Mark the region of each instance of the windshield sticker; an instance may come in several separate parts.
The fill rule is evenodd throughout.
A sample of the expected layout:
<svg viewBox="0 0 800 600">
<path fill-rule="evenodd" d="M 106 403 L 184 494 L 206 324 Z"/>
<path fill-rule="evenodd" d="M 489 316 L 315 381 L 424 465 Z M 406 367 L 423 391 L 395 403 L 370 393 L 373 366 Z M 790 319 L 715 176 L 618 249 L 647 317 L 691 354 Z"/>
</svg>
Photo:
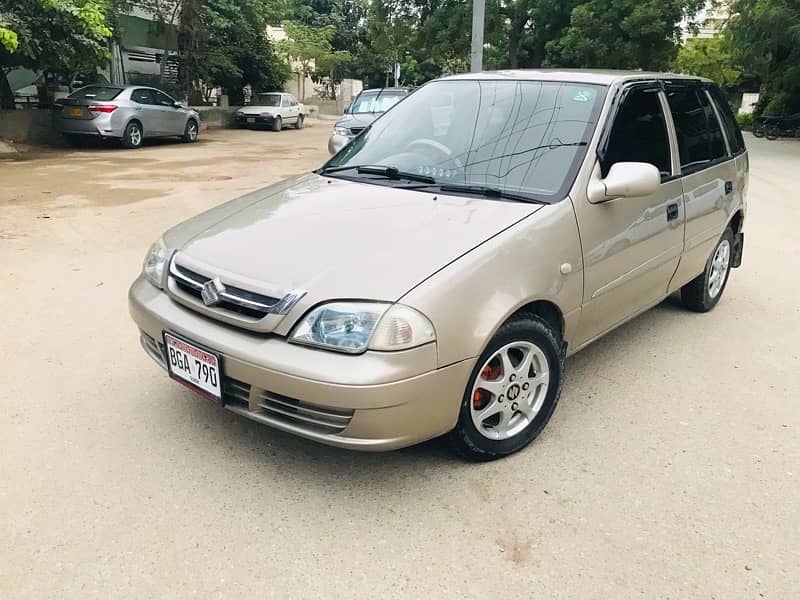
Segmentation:
<svg viewBox="0 0 800 600">
<path fill-rule="evenodd" d="M 593 89 L 589 88 L 585 88 L 581 89 L 576 89 L 571 97 L 573 101 L 578 102 L 589 102 L 593 100 L 596 93 Z"/>
</svg>

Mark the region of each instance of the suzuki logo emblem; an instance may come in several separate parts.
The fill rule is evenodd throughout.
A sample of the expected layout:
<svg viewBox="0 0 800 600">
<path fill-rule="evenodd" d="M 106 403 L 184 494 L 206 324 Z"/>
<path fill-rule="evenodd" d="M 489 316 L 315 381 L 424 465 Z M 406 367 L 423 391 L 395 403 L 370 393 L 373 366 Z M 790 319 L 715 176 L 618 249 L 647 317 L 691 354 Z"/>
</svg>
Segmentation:
<svg viewBox="0 0 800 600">
<path fill-rule="evenodd" d="M 201 297 L 205 305 L 210 307 L 216 305 L 220 300 L 220 295 L 225 292 L 225 287 L 222 283 L 219 278 L 214 278 L 214 279 L 207 281 L 203 286 L 201 290 Z"/>
</svg>

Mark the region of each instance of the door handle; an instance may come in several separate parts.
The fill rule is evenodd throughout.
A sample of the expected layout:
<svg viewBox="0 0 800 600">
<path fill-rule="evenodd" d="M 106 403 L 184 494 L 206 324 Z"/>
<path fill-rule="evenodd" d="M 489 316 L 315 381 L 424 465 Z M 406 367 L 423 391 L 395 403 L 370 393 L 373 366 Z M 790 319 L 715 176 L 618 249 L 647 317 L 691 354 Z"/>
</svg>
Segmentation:
<svg viewBox="0 0 800 600">
<path fill-rule="evenodd" d="M 677 203 L 674 203 L 667 206 L 667 220 L 670 221 L 677 219 L 679 215 L 679 207 Z"/>
<path fill-rule="evenodd" d="M 724 187 L 725 193 L 726 195 L 732 193 L 733 189 L 733 183 L 730 181 L 726 181 Z"/>
</svg>

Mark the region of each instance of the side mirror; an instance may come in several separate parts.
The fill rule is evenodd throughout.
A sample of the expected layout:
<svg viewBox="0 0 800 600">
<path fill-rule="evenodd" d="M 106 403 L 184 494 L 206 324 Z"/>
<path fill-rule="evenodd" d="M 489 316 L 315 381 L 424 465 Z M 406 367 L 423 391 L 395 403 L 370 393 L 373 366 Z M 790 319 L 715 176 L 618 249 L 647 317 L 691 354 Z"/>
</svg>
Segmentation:
<svg viewBox="0 0 800 600">
<path fill-rule="evenodd" d="M 180 102 L 176 101 L 173 103 L 173 107 L 176 108 L 183 108 L 183 106 Z"/>
<path fill-rule="evenodd" d="M 600 164 L 598 160 L 592 173 L 587 190 L 587 195 L 590 202 L 595 203 L 604 202 L 615 198 L 647 196 L 656 192 L 661 184 L 661 175 L 657 167 L 649 163 L 639 162 L 621 162 L 613 164 L 605 178 L 600 177 Z"/>
</svg>

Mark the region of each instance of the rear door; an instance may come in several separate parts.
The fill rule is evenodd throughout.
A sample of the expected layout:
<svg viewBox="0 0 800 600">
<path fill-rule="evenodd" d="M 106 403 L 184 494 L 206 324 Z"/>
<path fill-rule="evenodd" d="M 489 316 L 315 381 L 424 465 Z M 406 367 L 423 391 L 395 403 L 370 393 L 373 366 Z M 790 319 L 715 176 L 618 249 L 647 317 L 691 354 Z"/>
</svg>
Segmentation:
<svg viewBox="0 0 800 600">
<path fill-rule="evenodd" d="M 160 107 L 156 103 L 154 94 L 155 90 L 148 88 L 137 88 L 131 94 L 131 100 L 134 104 L 137 115 L 142 124 L 143 132 L 146 137 L 163 135 L 163 125 L 161 111 Z"/>
<path fill-rule="evenodd" d="M 661 173 L 661 185 L 654 195 L 614 199 L 600 203 L 592 203 L 585 197 L 574 202 L 580 233 L 584 263 L 584 295 L 579 338 L 579 343 L 588 342 L 616 326 L 634 314 L 651 306 L 665 297 L 668 284 L 678 264 L 684 242 L 684 214 L 681 183 L 676 176 L 676 163 L 673 158 L 665 103 L 658 83 L 630 86 L 621 92 L 622 99 L 605 142 L 601 146 L 593 177 L 604 177 L 612 166 L 619 162 L 645 162 L 655 165 Z"/>
<path fill-rule="evenodd" d="M 666 94 L 676 134 L 686 217 L 685 246 L 679 267 L 669 287 L 669 291 L 677 290 L 704 270 L 706 262 L 723 231 L 736 205 L 735 197 L 736 166 L 722 131 L 721 125 L 706 89 L 698 84 L 671 84 L 666 87 Z"/>
</svg>

